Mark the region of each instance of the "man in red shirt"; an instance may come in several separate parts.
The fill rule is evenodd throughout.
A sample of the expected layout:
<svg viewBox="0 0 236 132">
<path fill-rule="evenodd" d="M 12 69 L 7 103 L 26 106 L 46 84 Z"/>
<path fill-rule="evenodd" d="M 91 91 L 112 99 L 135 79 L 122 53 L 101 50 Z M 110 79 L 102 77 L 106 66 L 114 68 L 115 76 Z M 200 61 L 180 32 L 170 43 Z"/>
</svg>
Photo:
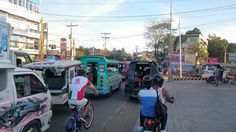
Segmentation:
<svg viewBox="0 0 236 132">
<path fill-rule="evenodd" d="M 84 106 L 84 110 L 83 117 L 85 117 L 88 112 L 90 103 L 89 104 L 88 98 L 87 100 L 84 96 L 87 88 L 88 87 L 97 97 L 98 93 L 94 86 L 91 82 L 86 76 L 85 78 L 85 71 L 83 70 L 78 70 L 77 72 L 77 76 L 73 77 L 70 86 L 70 96 L 71 94 L 69 101 L 68 100 L 69 105 L 71 105 Z"/>
</svg>

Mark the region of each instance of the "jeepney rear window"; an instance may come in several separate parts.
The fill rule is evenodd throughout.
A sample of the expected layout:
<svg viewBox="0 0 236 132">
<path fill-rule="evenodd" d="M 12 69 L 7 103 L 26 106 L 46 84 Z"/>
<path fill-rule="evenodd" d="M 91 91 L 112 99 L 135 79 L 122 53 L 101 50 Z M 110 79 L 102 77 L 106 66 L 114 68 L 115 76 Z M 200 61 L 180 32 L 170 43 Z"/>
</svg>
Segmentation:
<svg viewBox="0 0 236 132">
<path fill-rule="evenodd" d="M 2 91 L 6 89 L 7 73 L 7 70 L 5 69 L 0 69 L 0 85 L 1 83 L 0 87 L 0 91 Z"/>
</svg>

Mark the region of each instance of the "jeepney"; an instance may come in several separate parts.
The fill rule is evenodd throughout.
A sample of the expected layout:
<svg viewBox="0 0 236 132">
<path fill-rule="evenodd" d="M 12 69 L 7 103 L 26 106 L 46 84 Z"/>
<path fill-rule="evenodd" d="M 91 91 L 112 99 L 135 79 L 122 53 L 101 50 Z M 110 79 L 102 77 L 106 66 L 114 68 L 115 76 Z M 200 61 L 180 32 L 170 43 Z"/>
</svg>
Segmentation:
<svg viewBox="0 0 236 132">
<path fill-rule="evenodd" d="M 34 70 L 38 72 L 42 75 L 47 86 L 52 96 L 52 103 L 53 105 L 58 104 L 58 105 L 65 104 L 68 100 L 68 94 L 69 86 L 70 82 L 75 75 L 77 70 L 80 69 L 81 64 L 80 61 L 75 61 L 77 60 L 72 61 L 68 60 L 60 60 L 56 61 L 51 61 L 39 62 L 35 62 L 28 64 L 24 65 L 23 67 Z"/>
<path fill-rule="evenodd" d="M 113 91 L 113 90 L 122 88 L 121 87 L 122 81 L 122 76 L 119 72 L 118 70 L 119 68 L 119 62 L 115 60 L 107 59 L 105 57 L 99 56 L 85 56 L 81 58 L 82 68 L 87 71 L 88 75 L 88 77 L 92 82 L 100 95 L 107 95 L 111 96 Z M 89 94 L 91 93 L 88 89 L 87 93 Z"/>
<path fill-rule="evenodd" d="M 45 131 L 50 127 L 50 122 L 52 114 L 51 107 L 51 96 L 49 90 L 47 89 L 42 77 L 32 70 L 20 68 L 16 68 L 15 61 L 14 59 L 10 58 L 9 39 L 10 41 L 10 25 L 6 23 L 0 21 L 0 132 L 12 132 Z"/>
</svg>

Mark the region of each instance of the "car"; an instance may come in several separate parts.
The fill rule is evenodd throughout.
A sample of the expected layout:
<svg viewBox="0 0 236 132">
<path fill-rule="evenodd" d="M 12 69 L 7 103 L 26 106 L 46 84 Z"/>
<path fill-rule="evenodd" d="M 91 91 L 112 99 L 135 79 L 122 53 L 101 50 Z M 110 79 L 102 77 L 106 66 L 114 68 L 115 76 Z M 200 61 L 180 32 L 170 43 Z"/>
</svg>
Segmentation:
<svg viewBox="0 0 236 132">
<path fill-rule="evenodd" d="M 221 69 L 223 72 L 225 68 L 224 69 L 223 65 L 219 64 L 206 64 L 202 66 L 202 72 L 201 76 L 205 79 L 210 78 L 208 77 L 213 76 L 215 67 L 217 67 Z"/>
<path fill-rule="evenodd" d="M 159 71 L 160 68 L 159 67 L 156 62 L 142 61 L 134 61 L 129 64 L 128 72 L 126 77 L 125 94 L 126 96 L 131 97 L 137 98 L 138 97 L 138 93 L 141 89 L 145 88 L 142 83 L 142 79 L 145 75 L 149 75 L 153 76 L 157 74 L 160 75 L 161 75 Z"/>
</svg>

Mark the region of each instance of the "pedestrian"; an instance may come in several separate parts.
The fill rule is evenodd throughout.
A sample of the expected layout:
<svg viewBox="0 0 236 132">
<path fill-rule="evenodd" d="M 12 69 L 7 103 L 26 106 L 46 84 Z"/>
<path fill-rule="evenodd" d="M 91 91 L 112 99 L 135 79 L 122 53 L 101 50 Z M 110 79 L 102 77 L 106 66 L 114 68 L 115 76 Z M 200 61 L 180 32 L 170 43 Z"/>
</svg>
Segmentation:
<svg viewBox="0 0 236 132">
<path fill-rule="evenodd" d="M 220 68 L 216 66 L 214 70 L 214 77 L 216 86 L 218 86 L 218 82 L 220 78 Z"/>
</svg>

